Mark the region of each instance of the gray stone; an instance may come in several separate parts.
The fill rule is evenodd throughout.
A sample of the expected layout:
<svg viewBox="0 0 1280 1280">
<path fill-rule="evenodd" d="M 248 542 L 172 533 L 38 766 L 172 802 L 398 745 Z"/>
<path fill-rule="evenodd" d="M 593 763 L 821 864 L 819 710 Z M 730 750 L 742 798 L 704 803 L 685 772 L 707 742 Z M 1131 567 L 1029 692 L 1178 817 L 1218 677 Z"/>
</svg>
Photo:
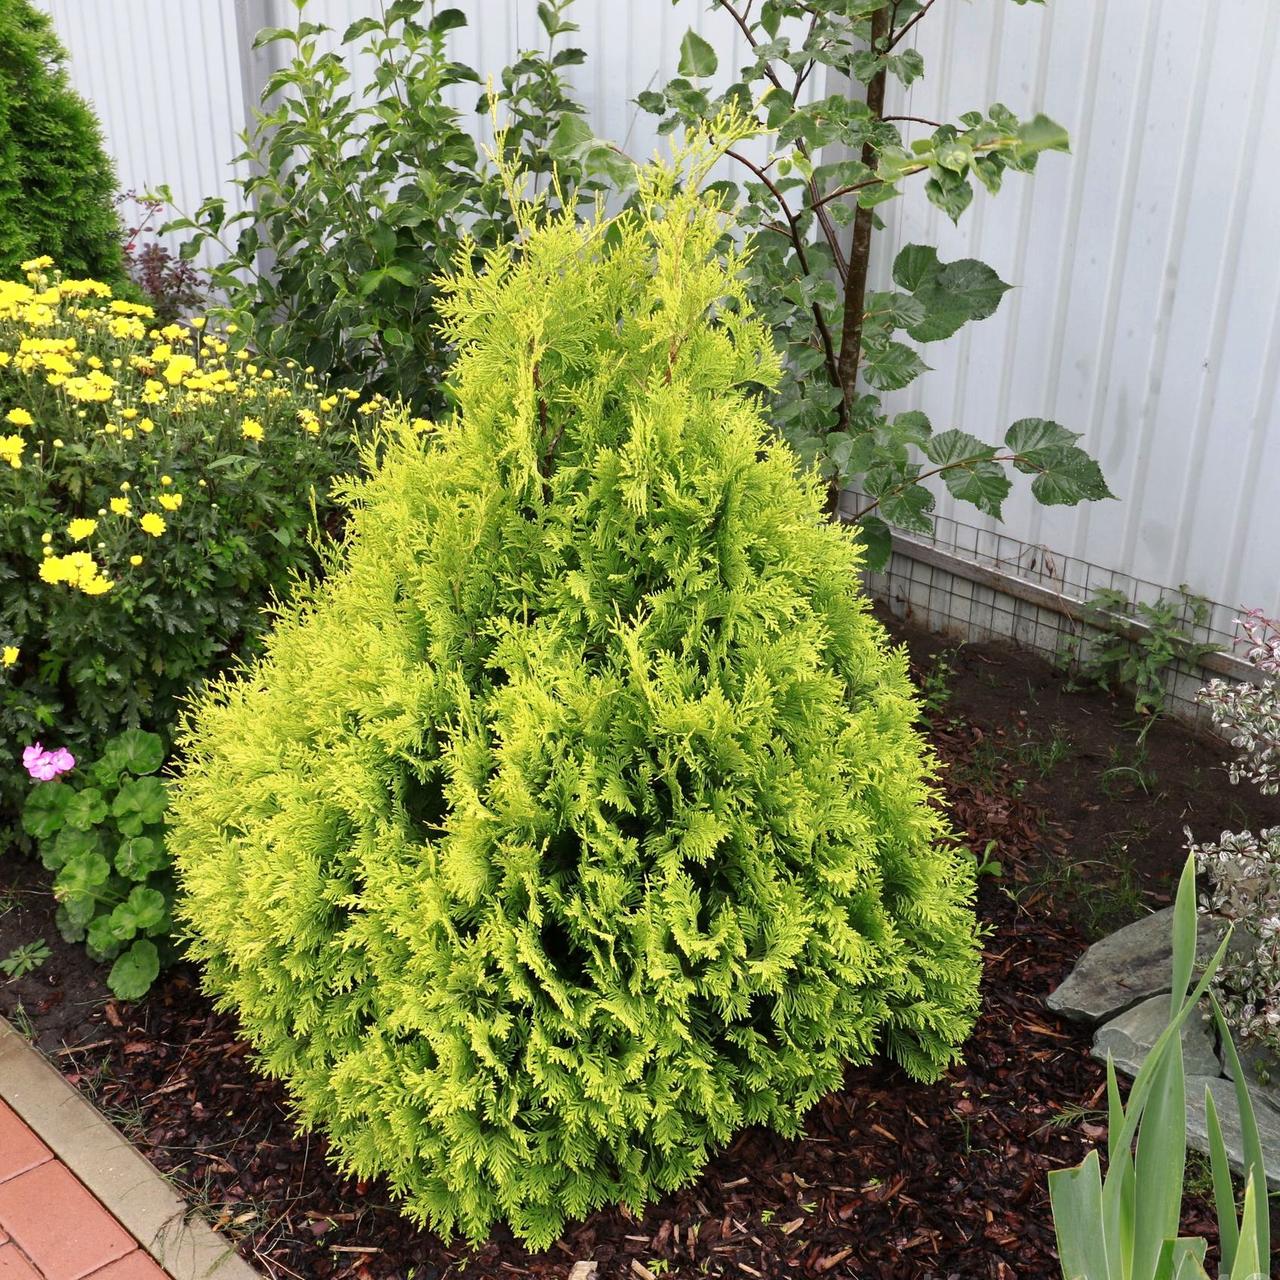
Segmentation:
<svg viewBox="0 0 1280 1280">
<path fill-rule="evenodd" d="M 1206 1088 L 1212 1093 L 1231 1167 L 1238 1173 L 1243 1171 L 1241 1127 L 1233 1083 L 1223 1078 L 1188 1075 L 1186 1083 L 1188 1143 L 1206 1154 L 1209 1150 L 1205 1097 Z M 1255 1100 L 1254 1107 L 1262 1150 L 1268 1188 L 1273 1191 L 1280 1190 L 1280 1115 Z"/>
<path fill-rule="evenodd" d="M 1170 990 L 1172 958 L 1172 908 L 1166 908 L 1123 928 L 1089 947 L 1068 977 L 1047 999 L 1048 1008 L 1068 1019 L 1094 1024 L 1101 1023 L 1157 994 Z M 1197 960 L 1207 962 L 1221 937 L 1220 925 L 1201 916 L 1198 921 Z"/>
<path fill-rule="evenodd" d="M 1280 1058 L 1272 1051 L 1237 1044 L 1237 1050 L 1248 1086 L 1255 1103 L 1261 1102 L 1280 1114 Z M 1235 1078 L 1224 1053 L 1221 1057 L 1221 1074 L 1229 1080 Z"/>
<path fill-rule="evenodd" d="M 1170 1021 L 1170 1002 L 1167 994 L 1148 998 L 1100 1027 L 1095 1034 L 1092 1053 L 1099 1061 L 1105 1061 L 1109 1051 L 1118 1069 L 1133 1077 Z M 1182 1036 L 1185 1072 L 1189 1075 L 1213 1076 L 1220 1073 L 1212 1022 L 1193 1013 L 1184 1025 Z"/>
</svg>

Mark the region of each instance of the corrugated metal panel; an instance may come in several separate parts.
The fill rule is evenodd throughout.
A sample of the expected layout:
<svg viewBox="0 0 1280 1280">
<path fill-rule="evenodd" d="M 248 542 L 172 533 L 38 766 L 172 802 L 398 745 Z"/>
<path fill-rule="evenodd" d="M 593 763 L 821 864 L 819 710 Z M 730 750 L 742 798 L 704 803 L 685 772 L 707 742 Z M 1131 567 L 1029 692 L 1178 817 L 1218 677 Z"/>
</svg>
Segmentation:
<svg viewBox="0 0 1280 1280">
<path fill-rule="evenodd" d="M 95 106 L 116 164 L 122 190 L 143 190 L 168 183 L 180 207 L 191 211 L 206 195 L 223 193 L 234 201 L 235 190 L 227 185 L 244 117 L 234 6 L 229 1 L 213 4 L 198 0 L 42 0 L 70 54 L 72 78 L 77 88 Z"/>
<path fill-rule="evenodd" d="M 1000 98 L 1021 113 L 1042 109 L 1069 126 L 1075 154 L 1046 157 L 1033 181 L 1012 175 L 999 199 L 980 197 L 956 229 L 916 191 L 887 209 L 890 227 L 882 246 L 918 239 L 938 244 L 946 257 L 975 253 L 1017 286 L 997 316 L 926 352 L 936 371 L 901 398 L 945 426 L 958 426 L 993 439 L 1016 417 L 1046 415 L 1083 432 L 1122 501 L 1073 511 L 1043 510 L 1022 494 L 1008 504 L 1006 526 L 1013 536 L 1151 580 L 1188 586 L 1218 599 L 1280 606 L 1280 253 L 1280 171 L 1258 162 L 1259 140 L 1280 130 L 1280 7 L 1271 0 L 1240 0 L 1227 30 L 1200 0 L 1145 0 L 1017 6 L 1002 0 L 942 5 L 916 29 L 931 74 L 901 97 L 900 111 L 940 119 Z M 73 55 L 73 78 L 99 109 L 125 187 L 168 181 L 184 206 L 226 187 L 245 111 L 232 0 L 46 0 Z M 579 0 L 574 13 L 589 60 L 571 74 L 596 131 L 644 157 L 657 143 L 651 120 L 633 106 L 636 93 L 673 75 L 681 34 L 690 24 L 720 44 L 725 71 L 743 62 L 742 40 L 700 0 Z M 455 37 L 456 56 L 484 72 L 498 72 L 518 49 L 541 43 L 534 0 L 463 0 L 472 23 Z M 373 8 L 369 0 L 313 0 L 307 14 L 338 29 Z M 942 511 L 967 520 L 974 512 L 943 499 Z M 248 11 L 266 13 L 270 0 L 237 0 Z M 469 111 L 475 95 L 467 88 L 457 102 Z"/>
<path fill-rule="evenodd" d="M 1043 109 L 1071 129 L 1073 157 L 1046 156 L 1034 180 L 1011 177 L 999 198 L 978 200 L 956 229 L 917 193 L 892 207 L 891 242 L 936 242 L 945 257 L 974 253 L 1016 285 L 996 317 L 925 353 L 937 370 L 903 398 L 928 412 L 937 427 L 957 426 L 992 439 L 1021 416 L 1047 416 L 1083 432 L 1121 501 L 1066 511 L 1042 509 L 1025 497 L 1009 502 L 1005 524 L 1012 535 L 1147 579 L 1190 588 L 1226 602 L 1280 608 L 1280 265 L 1274 242 L 1280 223 L 1280 174 L 1258 162 L 1259 140 L 1280 130 L 1279 7 L 1269 0 L 1247 0 L 1234 9 L 1229 31 L 1195 0 L 1129 0 L 1122 6 L 1096 3 L 1017 7 L 996 0 L 982 5 L 948 6 L 918 28 L 930 76 L 901 97 L 904 112 L 941 119 L 1000 98 L 1022 113 Z M 969 521 L 973 509 L 943 500 L 943 512 Z"/>
</svg>

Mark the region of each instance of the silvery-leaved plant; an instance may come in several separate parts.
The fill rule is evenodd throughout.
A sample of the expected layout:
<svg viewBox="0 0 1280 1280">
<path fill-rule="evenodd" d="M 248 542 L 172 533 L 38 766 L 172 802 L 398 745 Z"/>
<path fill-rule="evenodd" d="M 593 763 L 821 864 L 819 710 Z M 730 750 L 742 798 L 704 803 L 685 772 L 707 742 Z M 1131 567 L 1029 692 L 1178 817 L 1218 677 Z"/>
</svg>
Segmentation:
<svg viewBox="0 0 1280 1280">
<path fill-rule="evenodd" d="M 1216 841 L 1190 844 L 1199 871 L 1208 878 L 1208 890 L 1201 895 L 1200 909 L 1235 923 L 1237 942 L 1215 978 L 1214 989 L 1233 1028 L 1245 1043 L 1280 1061 L 1280 826 L 1253 832 L 1223 832 Z M 1237 622 L 1246 644 L 1246 656 L 1262 676 L 1259 684 L 1214 679 L 1201 692 L 1200 701 L 1209 708 L 1215 725 L 1239 753 L 1229 770 L 1233 783 L 1247 778 L 1265 794 L 1280 792 L 1280 624 L 1255 609 Z"/>
</svg>

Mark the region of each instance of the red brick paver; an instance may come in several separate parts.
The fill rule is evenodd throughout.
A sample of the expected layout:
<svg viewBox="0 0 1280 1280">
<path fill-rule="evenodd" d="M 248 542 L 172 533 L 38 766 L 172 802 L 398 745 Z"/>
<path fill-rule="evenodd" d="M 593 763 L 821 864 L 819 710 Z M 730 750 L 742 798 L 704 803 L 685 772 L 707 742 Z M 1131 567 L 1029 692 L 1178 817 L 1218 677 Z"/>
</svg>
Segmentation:
<svg viewBox="0 0 1280 1280">
<path fill-rule="evenodd" d="M 52 1158 L 52 1153 L 5 1103 L 0 1100 L 0 1183 Z M 0 1230 L 0 1243 L 5 1238 Z"/>
<path fill-rule="evenodd" d="M 139 1246 L 137 1242 L 53 1154 L 8 1106 L 0 1101 L 0 1280 L 165 1280 L 165 1274 Z"/>
</svg>

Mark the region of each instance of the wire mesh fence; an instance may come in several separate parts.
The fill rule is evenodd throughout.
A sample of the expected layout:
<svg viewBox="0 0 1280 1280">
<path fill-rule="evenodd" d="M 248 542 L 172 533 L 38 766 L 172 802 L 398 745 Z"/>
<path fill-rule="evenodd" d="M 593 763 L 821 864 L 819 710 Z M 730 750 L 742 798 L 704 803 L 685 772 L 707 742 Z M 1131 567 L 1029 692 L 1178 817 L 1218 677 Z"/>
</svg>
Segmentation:
<svg viewBox="0 0 1280 1280">
<path fill-rule="evenodd" d="M 1035 652 L 1068 669 L 1081 670 L 1089 666 L 1103 647 L 1114 652 L 1117 641 L 1133 646 L 1135 657 L 1146 662 L 1167 642 L 1179 656 L 1160 670 L 1165 712 L 1202 728 L 1211 728 L 1208 715 L 1196 700 L 1197 691 L 1213 676 L 1257 681 L 1257 672 L 1237 654 L 1236 608 L 1198 596 L 1187 586 L 1171 588 L 948 517 L 935 517 L 932 534 L 894 534 L 892 554 L 884 570 L 866 574 L 866 586 L 895 616 L 964 642 L 1006 641 Z M 846 493 L 841 508 L 847 519 L 857 516 L 861 494 Z"/>
</svg>

